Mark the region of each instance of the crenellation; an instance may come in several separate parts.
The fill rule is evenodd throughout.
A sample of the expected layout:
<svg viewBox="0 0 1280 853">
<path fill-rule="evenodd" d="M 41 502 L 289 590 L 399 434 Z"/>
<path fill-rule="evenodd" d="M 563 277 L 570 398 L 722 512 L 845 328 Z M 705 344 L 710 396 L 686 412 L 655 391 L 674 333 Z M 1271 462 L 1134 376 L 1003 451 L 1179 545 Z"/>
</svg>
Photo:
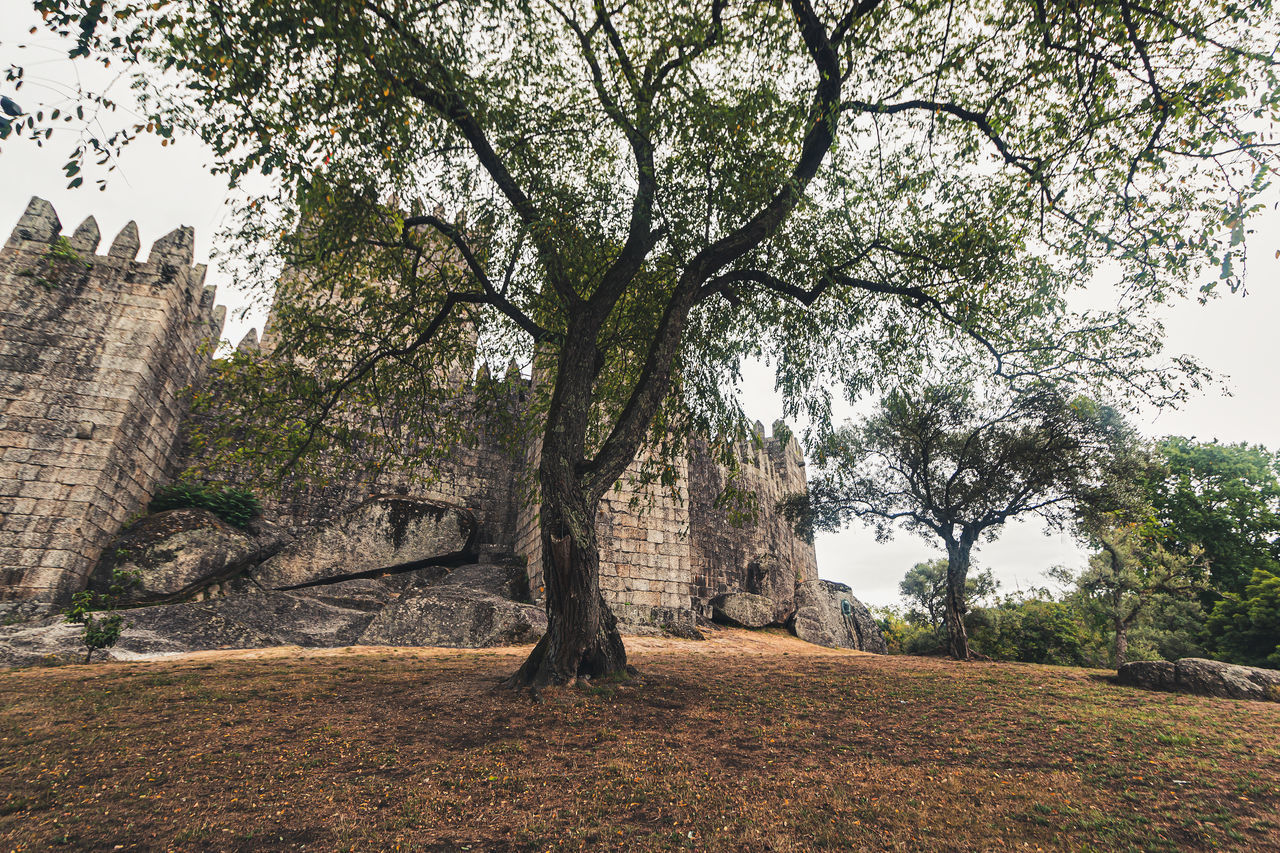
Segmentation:
<svg viewBox="0 0 1280 853">
<path fill-rule="evenodd" d="M 109 258 L 132 262 L 136 259 L 141 243 L 136 222 L 130 220 L 121 230 L 113 240 L 108 252 Z"/>
<path fill-rule="evenodd" d="M 70 247 L 83 255 L 94 255 L 101 240 L 101 233 L 95 218 L 91 214 L 77 227 L 69 241 Z"/>
<path fill-rule="evenodd" d="M 47 244 L 52 243 L 61 232 L 61 223 L 52 205 L 44 199 L 33 197 L 19 220 L 6 244 L 5 249 L 25 249 L 27 243 Z"/>
<path fill-rule="evenodd" d="M 148 255 L 147 264 L 161 266 L 168 264 L 175 267 L 175 276 L 179 267 L 190 267 L 194 261 L 194 229 L 188 226 L 180 226 L 154 242 Z"/>
<path fill-rule="evenodd" d="M 62 230 L 51 204 L 34 198 L 0 257 L 0 484 L 0 492 L 14 492 L 14 502 L 0 521 L 0 575 L 6 578 L 0 598 L 53 602 L 81 587 L 100 551 L 130 514 L 143 507 L 157 486 L 174 472 L 176 436 L 184 414 L 181 391 L 204 375 L 209 356 L 203 345 L 214 317 L 213 305 L 194 297 L 202 289 L 203 267 L 190 268 L 194 233 L 187 227 L 158 240 L 147 263 L 136 262 L 139 242 L 135 223 L 126 224 L 105 256 L 93 255 L 102 239 L 95 219 L 88 217 L 67 242 L 86 262 L 78 264 L 51 254 L 49 245 Z"/>
</svg>

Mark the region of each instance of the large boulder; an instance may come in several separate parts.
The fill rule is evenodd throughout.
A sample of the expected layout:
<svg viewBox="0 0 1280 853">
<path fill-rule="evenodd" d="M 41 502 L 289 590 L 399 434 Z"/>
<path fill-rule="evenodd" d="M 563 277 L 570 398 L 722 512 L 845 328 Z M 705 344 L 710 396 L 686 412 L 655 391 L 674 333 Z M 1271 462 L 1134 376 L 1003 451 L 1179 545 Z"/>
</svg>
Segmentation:
<svg viewBox="0 0 1280 853">
<path fill-rule="evenodd" d="M 264 589 L 291 589 L 384 570 L 396 570 L 457 560 L 472 550 L 477 521 L 469 510 L 439 502 L 403 496 L 381 496 L 372 498 L 288 545 L 253 571 L 253 579 Z"/>
<path fill-rule="evenodd" d="M 1280 702 L 1280 671 L 1262 668 L 1244 666 L 1200 658 L 1184 658 L 1174 662 L 1159 661 L 1155 662 L 1143 661 L 1127 663 L 1118 668 L 1117 679 L 1118 683 L 1152 689 L 1189 693 L 1224 698 Z"/>
<path fill-rule="evenodd" d="M 191 508 L 171 510 L 146 516 L 120 534 L 106 549 L 90 580 L 90 589 L 107 591 L 113 570 L 135 573 L 138 581 L 123 592 L 119 600 L 123 603 L 154 603 L 178 600 L 201 588 L 236 574 L 283 544 L 272 534 L 255 537 L 228 524 L 207 510 Z"/>
<path fill-rule="evenodd" d="M 535 643 L 547 629 L 547 618 L 542 607 L 517 602 L 458 585 L 439 585 L 406 593 L 403 597 L 390 603 L 378 613 L 359 640 L 361 644 L 403 646 L 436 646 L 467 648 Z"/>
<path fill-rule="evenodd" d="M 878 626 L 865 606 L 853 595 L 848 585 L 825 580 L 817 580 L 798 584 L 796 588 L 796 612 L 790 627 L 795 635 L 806 642 L 829 647 L 853 649 L 880 654 L 888 653 L 887 644 Z"/>
<path fill-rule="evenodd" d="M 742 592 L 722 594 L 710 600 L 713 621 L 748 628 L 759 628 L 777 624 L 775 612 L 775 601 L 765 596 Z"/>
<path fill-rule="evenodd" d="M 1280 701 L 1280 671 L 1255 667 L 1243 666 L 1200 658 L 1186 658 L 1176 661 L 1176 681 L 1179 690 L 1198 694 L 1237 699 Z"/>
<path fill-rule="evenodd" d="M 1153 690 L 1162 690 L 1171 691 L 1176 690 L 1176 664 L 1168 661 L 1134 661 L 1120 666 L 1116 680 L 1122 684 Z"/>
</svg>

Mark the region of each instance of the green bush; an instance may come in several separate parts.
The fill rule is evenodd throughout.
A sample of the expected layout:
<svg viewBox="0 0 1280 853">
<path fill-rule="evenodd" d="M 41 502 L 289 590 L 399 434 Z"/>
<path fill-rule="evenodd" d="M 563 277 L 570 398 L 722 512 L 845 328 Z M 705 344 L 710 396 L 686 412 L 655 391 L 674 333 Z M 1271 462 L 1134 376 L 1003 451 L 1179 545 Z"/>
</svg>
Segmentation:
<svg viewBox="0 0 1280 853">
<path fill-rule="evenodd" d="M 85 664 L 90 662 L 94 651 L 113 647 L 118 641 L 123 629 L 127 626 L 121 614 L 114 612 L 120 596 L 128 586 L 138 582 L 140 573 L 136 571 L 126 572 L 113 569 L 107 593 L 100 593 L 88 590 L 73 594 L 71 607 L 65 612 L 66 622 L 83 626 L 82 641 L 87 650 Z M 107 611 L 105 615 L 95 616 L 94 611 Z"/>
<path fill-rule="evenodd" d="M 261 515 L 262 509 L 260 501 L 250 490 L 232 487 L 220 488 L 204 485 L 179 482 L 161 489 L 149 504 L 148 511 L 152 513 L 181 508 L 199 508 L 208 510 L 230 524 L 243 529 L 254 517 Z"/>
<path fill-rule="evenodd" d="M 1232 662 L 1245 665 L 1280 668 L 1280 576 L 1256 568 L 1243 594 L 1229 593 L 1215 605 L 1206 626 L 1215 657 Z"/>
<path fill-rule="evenodd" d="M 1034 598 L 1021 601 L 1006 599 L 995 607 L 975 609 L 966 615 L 966 627 L 975 650 L 991 658 L 1043 664 L 1081 665 L 1086 663 L 1085 644 L 1086 640 L 1080 620 L 1070 607 L 1062 602 Z"/>
<path fill-rule="evenodd" d="M 889 654 L 931 655 L 939 653 L 945 648 L 942 635 L 927 624 L 921 624 L 891 607 L 871 608 L 876 621 L 885 639 Z"/>
</svg>

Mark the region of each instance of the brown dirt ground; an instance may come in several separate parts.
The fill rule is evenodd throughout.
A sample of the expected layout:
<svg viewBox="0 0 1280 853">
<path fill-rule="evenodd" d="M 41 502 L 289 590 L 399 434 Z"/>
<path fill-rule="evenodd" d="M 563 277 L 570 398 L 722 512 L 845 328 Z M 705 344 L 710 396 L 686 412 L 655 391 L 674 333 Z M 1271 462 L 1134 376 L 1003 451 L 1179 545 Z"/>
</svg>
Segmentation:
<svg viewBox="0 0 1280 853">
<path fill-rule="evenodd" d="M 777 851 L 844 850 L 1280 850 L 1280 706 L 1146 692 L 1114 685 L 1102 673 L 1070 668 L 874 656 L 813 647 L 781 633 L 722 630 L 703 643 L 633 636 L 627 646 L 640 675 L 632 680 L 547 691 L 538 700 L 494 688 L 517 665 L 528 648 L 473 651 L 371 647 L 207 652 L 152 661 L 0 672 L 0 841 L 13 850 L 385 850 L 456 851 L 632 850 Z"/>
</svg>

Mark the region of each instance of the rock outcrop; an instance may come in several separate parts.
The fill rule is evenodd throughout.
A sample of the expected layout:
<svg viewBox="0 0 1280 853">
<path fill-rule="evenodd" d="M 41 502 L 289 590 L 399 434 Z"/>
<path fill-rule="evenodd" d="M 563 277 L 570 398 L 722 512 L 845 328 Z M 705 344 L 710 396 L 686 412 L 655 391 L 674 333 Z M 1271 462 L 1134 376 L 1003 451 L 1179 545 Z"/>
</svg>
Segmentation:
<svg viewBox="0 0 1280 853">
<path fill-rule="evenodd" d="M 1199 658 L 1184 658 L 1175 662 L 1159 661 L 1155 662 L 1145 661 L 1126 663 L 1119 668 L 1116 679 L 1119 683 L 1149 689 L 1191 693 L 1224 698 L 1280 702 L 1280 671 L 1239 665 Z"/>
<path fill-rule="evenodd" d="M 428 645 L 470 648 L 535 642 L 547 628 L 543 608 L 501 595 L 518 565 L 484 564 L 456 568 L 431 567 L 372 578 L 359 578 L 295 590 L 258 592 L 251 586 L 245 592 L 204 600 L 121 610 L 127 626 L 117 645 L 102 656 L 117 659 L 225 648 L 258 648 L 285 645 L 324 648 L 358 644 L 408 646 Z M 79 626 L 66 624 L 59 616 L 19 625 L 0 627 L 0 666 L 27 665 L 51 660 L 76 661 L 84 658 Z"/>
<path fill-rule="evenodd" d="M 740 592 L 719 595 L 710 601 L 714 621 L 731 625 L 748 628 L 759 628 L 777 624 L 774 600 L 768 597 L 750 593 Z"/>
<path fill-rule="evenodd" d="M 791 625 L 792 632 L 799 638 L 808 642 L 828 647 L 854 649 L 885 655 L 888 650 L 884 637 L 867 608 L 853 595 L 850 586 L 827 580 L 817 580 L 796 585 L 796 610 Z"/>
<path fill-rule="evenodd" d="M 461 561 L 472 550 L 476 527 L 475 516 L 467 509 L 435 501 L 401 496 L 378 496 L 321 525 L 313 532 L 291 543 L 253 571 L 253 580 L 264 589 L 286 590 L 378 571 Z"/>
<path fill-rule="evenodd" d="M 90 581 L 90 590 L 107 591 L 113 569 L 134 574 L 137 580 L 121 594 L 120 601 L 130 604 L 144 604 L 176 601 L 198 590 L 237 574 L 282 548 L 287 539 L 272 526 L 262 523 L 248 531 L 238 530 L 204 509 L 175 509 L 146 516 L 123 532 L 100 561 Z"/>
<path fill-rule="evenodd" d="M 369 645 L 434 646 L 469 648 L 535 643 L 547 629 L 547 618 L 543 608 L 532 604 L 522 604 L 462 586 L 443 584 L 409 593 L 381 610 L 361 636 L 360 643 Z"/>
</svg>

